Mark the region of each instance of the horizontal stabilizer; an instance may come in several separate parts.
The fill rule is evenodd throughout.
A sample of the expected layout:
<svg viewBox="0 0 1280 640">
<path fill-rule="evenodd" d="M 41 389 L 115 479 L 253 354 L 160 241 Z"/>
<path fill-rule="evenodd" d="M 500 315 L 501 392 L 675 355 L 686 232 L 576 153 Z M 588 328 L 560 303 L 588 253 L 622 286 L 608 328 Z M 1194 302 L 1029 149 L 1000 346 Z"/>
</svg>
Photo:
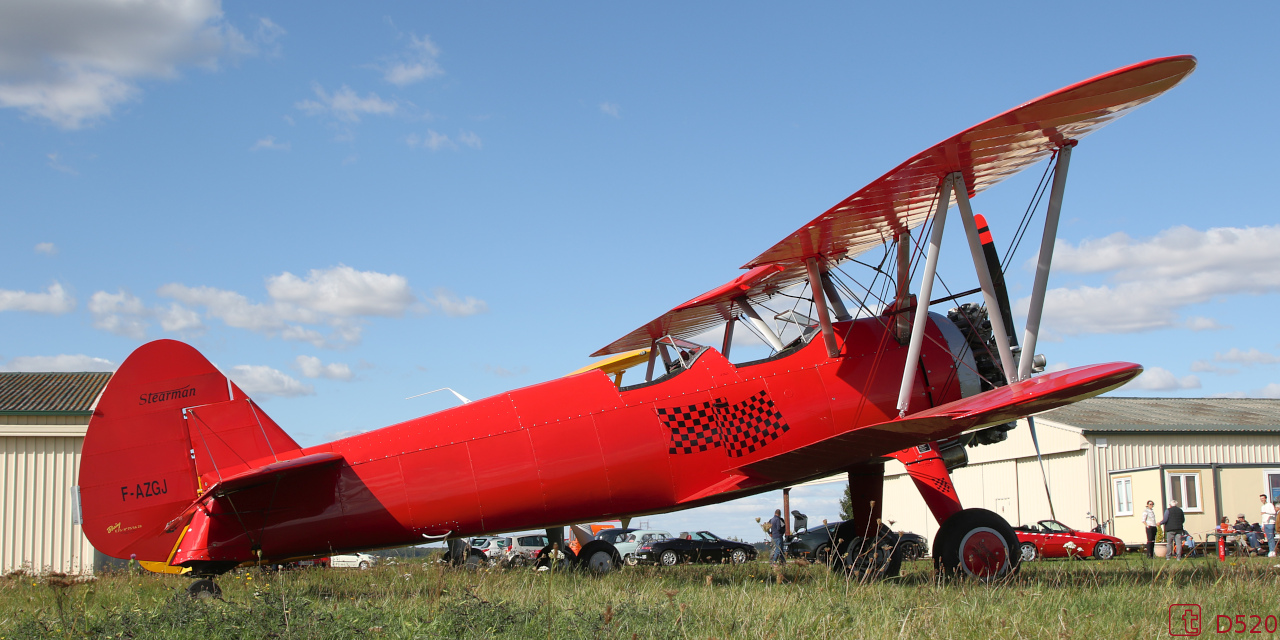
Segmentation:
<svg viewBox="0 0 1280 640">
<path fill-rule="evenodd" d="M 340 462 L 343 458 L 340 454 L 329 452 L 321 452 L 283 461 L 272 463 L 227 477 L 213 484 L 202 493 L 176 518 L 166 525 L 166 532 L 172 532 L 189 520 L 202 503 L 210 498 L 248 489 L 260 485 L 306 470 Z"/>
<path fill-rule="evenodd" d="M 756 480 L 770 481 L 803 476 L 810 472 L 830 473 L 869 459 L 883 456 L 906 447 L 943 439 L 986 426 L 1003 423 L 1057 408 L 1109 391 L 1126 383 L 1142 372 L 1141 365 L 1120 362 L 1080 367 L 1043 375 L 925 410 L 902 418 L 850 430 L 835 436 L 728 471 L 732 473 L 744 473 Z M 892 451 L 884 443 L 890 443 Z"/>
</svg>

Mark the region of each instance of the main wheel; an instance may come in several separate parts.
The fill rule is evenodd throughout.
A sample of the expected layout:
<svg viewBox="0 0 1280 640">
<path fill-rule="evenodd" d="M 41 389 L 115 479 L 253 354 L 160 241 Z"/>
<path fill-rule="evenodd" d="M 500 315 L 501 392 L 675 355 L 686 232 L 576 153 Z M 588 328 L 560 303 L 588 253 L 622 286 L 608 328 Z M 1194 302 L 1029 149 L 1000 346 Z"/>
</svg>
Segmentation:
<svg viewBox="0 0 1280 640">
<path fill-rule="evenodd" d="M 1016 572 L 1019 565 L 1020 545 L 1014 530 L 1002 517 L 988 510 L 975 508 L 960 511 L 943 523 L 935 539 L 933 553 L 935 560 L 935 569 L 947 576 L 971 576 L 981 580 L 993 580 L 1003 578 Z"/>
<path fill-rule="evenodd" d="M 1095 545 L 1093 556 L 1097 559 L 1102 560 L 1111 559 L 1115 554 L 1115 548 L 1112 543 L 1105 541 L 1101 541 Z"/>
<path fill-rule="evenodd" d="M 679 563 L 679 556 L 674 550 L 666 550 L 660 554 L 659 560 L 663 566 L 673 566 Z"/>
<path fill-rule="evenodd" d="M 579 564 L 597 574 L 603 574 L 608 573 L 620 567 L 621 563 L 621 558 L 613 545 L 603 540 L 593 540 L 584 545 L 578 555 Z"/>
<path fill-rule="evenodd" d="M 210 578 L 202 578 L 194 581 L 188 588 L 188 593 L 191 598 L 204 599 L 216 598 L 221 599 L 222 595 L 222 589 Z"/>
<path fill-rule="evenodd" d="M 1023 542 L 1020 546 L 1019 550 L 1020 562 L 1026 562 L 1035 560 L 1038 554 L 1035 544 L 1031 542 Z"/>
<path fill-rule="evenodd" d="M 747 562 L 747 552 L 742 549 L 732 549 L 729 559 L 732 564 L 743 564 Z"/>
</svg>

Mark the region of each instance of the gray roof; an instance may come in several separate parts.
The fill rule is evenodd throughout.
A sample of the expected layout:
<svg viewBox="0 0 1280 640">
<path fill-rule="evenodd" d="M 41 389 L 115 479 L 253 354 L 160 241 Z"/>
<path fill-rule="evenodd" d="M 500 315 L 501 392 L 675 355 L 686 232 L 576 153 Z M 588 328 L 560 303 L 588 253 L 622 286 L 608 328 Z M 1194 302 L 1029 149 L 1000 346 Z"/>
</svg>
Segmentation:
<svg viewBox="0 0 1280 640">
<path fill-rule="evenodd" d="M 111 377 L 111 372 L 0 372 L 0 414 L 70 414 L 89 415 L 94 403 Z"/>
<path fill-rule="evenodd" d="M 1097 397 L 1041 414 L 1043 419 L 1079 428 L 1087 432 L 1169 432 L 1180 431 L 1280 432 L 1280 400 L 1268 399 L 1200 398 L 1147 398 Z"/>
</svg>

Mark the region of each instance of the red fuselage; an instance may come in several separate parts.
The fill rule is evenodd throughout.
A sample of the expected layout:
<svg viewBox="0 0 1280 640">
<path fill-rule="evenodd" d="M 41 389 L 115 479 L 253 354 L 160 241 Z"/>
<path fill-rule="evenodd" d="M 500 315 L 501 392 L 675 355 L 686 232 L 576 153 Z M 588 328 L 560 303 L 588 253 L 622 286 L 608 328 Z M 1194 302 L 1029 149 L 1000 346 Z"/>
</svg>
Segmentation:
<svg viewBox="0 0 1280 640">
<path fill-rule="evenodd" d="M 777 478 L 741 472 L 745 465 L 893 418 L 906 349 L 889 337 L 882 317 L 835 324 L 843 356 L 830 359 L 819 339 L 766 360 L 734 366 L 714 350 L 706 350 L 691 367 L 648 383 L 617 389 L 603 372 L 595 371 L 538 384 L 342 440 L 302 450 L 300 456 L 328 452 L 342 455 L 341 464 L 289 477 L 271 491 L 257 491 L 211 508 L 208 552 L 191 556 L 211 560 L 248 560 L 255 545 L 268 557 L 275 558 L 421 542 L 424 535 L 453 537 L 555 526 L 575 522 L 662 512 L 732 499 L 827 474 L 933 438 L 926 435 L 867 430 L 860 456 L 836 467 L 798 467 Z M 912 412 L 961 398 L 956 362 L 939 326 L 931 322 L 910 408 Z M 248 512 L 267 513 L 265 520 L 245 517 Z M 227 513 L 230 503 L 240 514 Z"/>
</svg>

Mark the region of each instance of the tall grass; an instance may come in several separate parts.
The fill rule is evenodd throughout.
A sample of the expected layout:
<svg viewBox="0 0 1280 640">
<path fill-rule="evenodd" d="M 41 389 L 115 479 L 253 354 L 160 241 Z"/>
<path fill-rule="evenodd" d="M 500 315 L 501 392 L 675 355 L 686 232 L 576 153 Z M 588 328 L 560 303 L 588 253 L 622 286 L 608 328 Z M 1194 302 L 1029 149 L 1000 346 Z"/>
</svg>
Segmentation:
<svg viewBox="0 0 1280 640">
<path fill-rule="evenodd" d="M 994 585 L 969 581 L 935 582 L 930 560 L 906 564 L 900 579 L 865 585 L 818 566 L 788 565 L 777 573 L 767 564 L 627 568 L 603 577 L 571 572 L 490 569 L 463 571 L 432 563 L 399 563 L 366 571 L 321 569 L 274 573 L 244 571 L 220 577 L 223 600 L 193 600 L 186 595 L 187 578 L 149 574 L 113 573 L 87 583 L 17 574 L 0 580 L 0 638 L 371 638 L 895 638 L 1168 637 L 1168 606 L 1181 603 L 1200 604 L 1206 635 L 1213 633 L 1214 615 L 1280 615 L 1280 570 L 1264 557 L 1220 564 L 1215 558 L 1169 561 L 1126 556 L 1113 561 L 1044 561 L 1026 564 L 1019 575 Z"/>
</svg>

